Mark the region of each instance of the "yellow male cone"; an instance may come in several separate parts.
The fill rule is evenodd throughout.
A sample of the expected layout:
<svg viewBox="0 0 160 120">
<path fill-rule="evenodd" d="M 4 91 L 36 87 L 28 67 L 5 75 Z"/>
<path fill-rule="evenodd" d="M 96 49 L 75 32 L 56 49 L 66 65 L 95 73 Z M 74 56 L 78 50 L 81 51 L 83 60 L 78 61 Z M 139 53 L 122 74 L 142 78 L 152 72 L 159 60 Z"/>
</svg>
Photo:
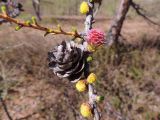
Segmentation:
<svg viewBox="0 0 160 120">
<path fill-rule="evenodd" d="M 91 106 L 87 103 L 82 103 L 80 107 L 80 111 L 82 116 L 87 118 L 92 116 L 92 110 Z"/>
<path fill-rule="evenodd" d="M 97 78 L 95 74 L 93 73 L 91 73 L 87 78 L 87 82 L 91 84 L 95 82 Z"/>
<path fill-rule="evenodd" d="M 96 48 L 92 45 L 88 44 L 87 47 L 88 51 L 91 52 L 95 52 L 96 50 Z"/>
<path fill-rule="evenodd" d="M 89 8 L 88 3 L 83 1 L 80 6 L 80 13 L 85 14 L 87 14 L 89 12 Z"/>
<path fill-rule="evenodd" d="M 82 92 L 86 90 L 87 88 L 86 84 L 84 80 L 81 80 L 77 82 L 76 85 L 76 89 L 80 92 Z"/>
</svg>

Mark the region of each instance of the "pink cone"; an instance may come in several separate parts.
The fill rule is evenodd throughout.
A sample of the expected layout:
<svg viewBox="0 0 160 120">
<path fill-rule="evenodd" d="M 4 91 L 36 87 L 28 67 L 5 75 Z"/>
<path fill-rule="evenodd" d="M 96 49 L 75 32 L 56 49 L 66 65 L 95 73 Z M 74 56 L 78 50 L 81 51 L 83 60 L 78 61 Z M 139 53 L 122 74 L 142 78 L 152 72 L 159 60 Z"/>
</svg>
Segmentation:
<svg viewBox="0 0 160 120">
<path fill-rule="evenodd" d="M 105 33 L 98 29 L 92 29 L 88 32 L 87 37 L 87 42 L 92 45 L 97 46 L 99 46 L 105 43 Z"/>
</svg>

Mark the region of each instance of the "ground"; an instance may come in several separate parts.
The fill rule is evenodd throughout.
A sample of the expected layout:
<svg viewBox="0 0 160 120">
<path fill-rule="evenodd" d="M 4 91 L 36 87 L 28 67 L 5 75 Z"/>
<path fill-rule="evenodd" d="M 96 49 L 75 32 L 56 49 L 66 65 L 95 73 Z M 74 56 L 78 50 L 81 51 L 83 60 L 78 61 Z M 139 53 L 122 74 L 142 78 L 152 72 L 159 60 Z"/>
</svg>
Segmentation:
<svg viewBox="0 0 160 120">
<path fill-rule="evenodd" d="M 43 35 L 44 33 L 40 31 L 24 28 L 19 31 L 14 31 L 14 25 L 7 24 L 0 26 L 0 77 L 1 75 L 0 84 L 0 89 L 3 90 L 3 99 L 4 99 L 10 114 L 13 118 L 13 120 L 69 120 L 80 119 L 79 112 L 79 107 L 81 103 L 87 99 L 87 95 L 78 93 L 75 89 L 75 85 L 65 80 L 61 80 L 57 77 L 48 69 L 47 60 L 47 52 L 60 41 L 70 39 L 70 37 L 61 35 L 55 36 L 50 35 L 45 37 Z M 124 39 L 120 51 L 121 51 L 119 64 L 115 64 L 116 58 L 114 57 L 116 54 L 114 47 L 109 48 L 105 47 L 96 52 L 94 56 L 94 61 L 92 65 L 92 69 L 98 76 L 99 80 L 96 85 L 98 93 L 105 96 L 105 101 L 99 105 L 102 111 L 102 120 L 111 120 L 106 114 L 107 107 L 105 102 L 109 101 L 115 109 L 115 110 L 120 112 L 125 116 L 133 120 L 159 120 L 160 114 L 160 46 L 160 29 L 156 26 L 149 24 L 144 20 L 140 18 L 132 19 L 128 18 L 123 27 L 122 34 Z M 61 24 L 65 30 L 71 30 L 72 26 L 76 26 L 79 31 L 83 31 L 83 20 L 73 21 L 75 20 L 64 21 L 58 20 L 57 22 Z M 102 29 L 107 32 L 111 19 L 98 20 L 94 26 L 94 27 Z M 0 120 L 7 120 L 7 117 L 1 105 L 0 108 Z M 52 27 L 57 27 L 54 21 L 44 21 L 40 23 Z"/>
</svg>

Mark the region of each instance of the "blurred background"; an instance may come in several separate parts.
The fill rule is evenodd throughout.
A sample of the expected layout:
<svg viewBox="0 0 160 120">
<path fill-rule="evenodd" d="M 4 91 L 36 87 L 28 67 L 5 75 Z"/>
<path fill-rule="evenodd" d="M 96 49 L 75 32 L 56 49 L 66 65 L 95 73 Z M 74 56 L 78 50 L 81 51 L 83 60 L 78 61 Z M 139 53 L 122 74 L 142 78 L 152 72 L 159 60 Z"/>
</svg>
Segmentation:
<svg viewBox="0 0 160 120">
<path fill-rule="evenodd" d="M 41 0 L 41 12 L 43 17 L 54 17 L 55 15 L 59 16 L 64 15 L 74 16 L 75 15 L 82 15 L 79 12 L 79 6 L 82 1 L 83 0 Z M 144 7 L 147 12 L 150 16 L 151 17 L 160 17 L 159 11 L 160 9 L 159 4 L 159 0 L 134 0 L 137 2 L 143 7 Z M 101 8 L 99 12 L 98 16 L 111 17 L 115 14 L 117 6 L 118 5 L 120 1 L 118 0 L 104 0 Z M 19 1 L 24 5 L 24 9 L 26 10 L 25 16 L 28 15 L 32 15 L 33 9 L 31 9 L 32 5 L 32 4 L 31 0 L 17 0 Z M 136 15 L 133 11 L 132 15 Z"/>
<path fill-rule="evenodd" d="M 86 101 L 88 97 L 85 93 L 78 93 L 75 89 L 75 85 L 70 83 L 66 80 L 61 80 L 52 73 L 48 68 L 47 54 L 54 46 L 62 41 L 71 39 L 71 37 L 60 35 L 49 35 L 45 37 L 43 32 L 26 28 L 23 28 L 18 31 L 14 31 L 15 25 L 7 23 L 0 25 L 0 90 L 2 90 L 2 96 L 6 103 L 10 114 L 14 120 L 80 120 L 79 107 L 82 102 Z M 109 48 L 108 47 L 104 47 L 98 50 L 94 55 L 94 60 L 92 64 L 91 71 L 95 72 L 98 76 L 98 81 L 96 84 L 96 88 L 99 94 L 105 96 L 105 100 L 99 106 L 102 113 L 102 120 L 114 120 L 114 118 L 108 117 L 106 113 L 107 108 L 106 104 L 107 100 L 111 103 L 114 109 L 132 120 L 160 120 L 160 27 L 159 27 L 148 22 L 136 14 L 134 10 L 131 8 L 128 14 L 122 30 L 122 34 L 124 39 L 120 47 L 119 64 L 115 64 L 116 60 L 116 50 L 113 46 Z M 55 29 L 58 23 L 67 31 L 71 30 L 73 27 L 78 29 L 78 31 L 83 31 L 84 27 L 84 21 L 85 17 L 79 13 L 79 6 L 82 0 L 41 0 L 40 4 L 42 20 L 38 23 Z M 96 17 L 96 22 L 93 26 L 101 29 L 107 33 L 109 27 L 115 14 L 119 4 L 119 0 L 103 0 L 101 8 Z M 134 0 L 146 10 L 146 15 L 156 22 L 160 24 L 160 0 Z M 16 18 L 19 19 L 27 20 L 36 15 L 35 14 L 31 0 L 19 0 L 23 5 L 24 12 Z M 8 119 L 0 103 L 0 120 L 8 120 Z"/>
</svg>

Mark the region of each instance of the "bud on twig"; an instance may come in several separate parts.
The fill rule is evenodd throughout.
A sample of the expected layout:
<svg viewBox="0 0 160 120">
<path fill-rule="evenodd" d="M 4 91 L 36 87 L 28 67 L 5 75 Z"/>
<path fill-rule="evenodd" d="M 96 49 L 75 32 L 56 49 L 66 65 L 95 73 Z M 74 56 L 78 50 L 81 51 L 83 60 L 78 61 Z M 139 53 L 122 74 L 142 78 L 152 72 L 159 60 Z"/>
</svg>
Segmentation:
<svg viewBox="0 0 160 120">
<path fill-rule="evenodd" d="M 87 57 L 87 62 L 91 62 L 93 60 L 92 56 L 88 56 L 90 57 Z"/>
<path fill-rule="evenodd" d="M 21 29 L 23 27 L 19 25 L 15 27 L 16 32 L 17 31 Z"/>
<path fill-rule="evenodd" d="M 92 114 L 92 109 L 90 105 L 87 103 L 82 103 L 80 109 L 80 111 L 83 117 L 89 118 L 90 117 L 94 114 Z"/>
<path fill-rule="evenodd" d="M 96 75 L 93 73 L 91 73 L 87 78 L 87 83 L 91 84 L 95 82 L 97 79 Z"/>
<path fill-rule="evenodd" d="M 79 80 L 76 84 L 76 88 L 79 92 L 83 92 L 86 91 L 87 88 L 86 81 L 82 80 Z"/>
<path fill-rule="evenodd" d="M 81 3 L 80 8 L 80 13 L 83 14 L 87 14 L 89 12 L 89 8 L 88 3 L 84 1 L 84 2 Z"/>
<path fill-rule="evenodd" d="M 6 8 L 7 7 L 3 5 L 2 7 L 1 5 L 1 10 L 3 14 L 3 15 L 7 15 Z"/>
</svg>

